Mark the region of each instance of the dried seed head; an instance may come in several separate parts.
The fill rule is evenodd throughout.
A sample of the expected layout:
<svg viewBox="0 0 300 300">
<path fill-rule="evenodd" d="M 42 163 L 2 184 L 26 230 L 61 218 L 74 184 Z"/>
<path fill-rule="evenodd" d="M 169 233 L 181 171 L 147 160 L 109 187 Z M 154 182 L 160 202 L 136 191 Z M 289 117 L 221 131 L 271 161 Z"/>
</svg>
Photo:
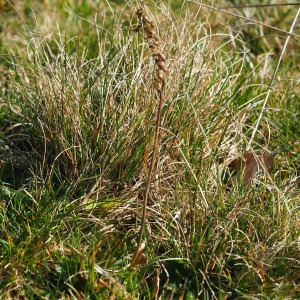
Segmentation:
<svg viewBox="0 0 300 300">
<path fill-rule="evenodd" d="M 161 71 L 167 72 L 167 68 L 165 62 L 160 60 L 158 61 L 157 62 L 158 69 L 163 70 Z"/>
<path fill-rule="evenodd" d="M 162 52 L 157 52 L 155 55 L 155 60 L 160 61 L 165 61 L 166 59 L 166 58 Z"/>
<path fill-rule="evenodd" d="M 155 22 L 152 20 L 149 21 L 143 14 L 143 10 L 139 9 L 136 13 L 140 23 L 134 31 L 139 31 L 143 28 L 148 39 L 152 41 L 149 47 L 153 49 L 155 62 L 157 68 L 155 74 L 154 82 L 154 86 L 157 91 L 162 92 L 163 85 L 165 81 L 167 71 L 166 60 L 164 53 L 163 55 L 162 43 L 160 38 L 157 33 Z"/>
<path fill-rule="evenodd" d="M 156 72 L 156 77 L 162 81 L 166 80 L 165 79 L 164 77 L 165 75 L 165 74 L 163 70 L 158 69 Z"/>
</svg>

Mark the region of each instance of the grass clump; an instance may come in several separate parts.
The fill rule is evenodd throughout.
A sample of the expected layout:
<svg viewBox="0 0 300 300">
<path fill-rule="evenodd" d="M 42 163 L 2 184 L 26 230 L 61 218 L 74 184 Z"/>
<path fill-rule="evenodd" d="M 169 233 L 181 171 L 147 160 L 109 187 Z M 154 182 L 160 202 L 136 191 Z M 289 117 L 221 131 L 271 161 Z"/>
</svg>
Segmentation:
<svg viewBox="0 0 300 300">
<path fill-rule="evenodd" d="M 79 9 L 73 2 L 66 8 L 67 24 L 76 24 L 76 30 L 60 25 L 51 31 L 26 28 L 27 40 L 7 58 L 3 68 L 10 69 L 4 96 L 1 140 L 4 148 L 14 157 L 17 152 L 30 158 L 29 174 L 17 184 L 2 176 L 0 213 L 1 269 L 0 293 L 2 297 L 49 298 L 135 299 L 139 298 L 194 299 L 271 299 L 275 297 L 297 299 L 299 295 L 299 190 L 297 184 L 280 187 L 298 177 L 295 136 L 280 134 L 279 124 L 293 132 L 291 121 L 280 122 L 287 109 L 291 119 L 297 116 L 297 104 L 288 101 L 297 95 L 296 87 L 289 81 L 276 86 L 250 145 L 264 95 L 268 88 L 264 81 L 270 74 L 267 57 L 260 61 L 250 53 L 242 35 L 237 32 L 214 32 L 210 25 L 215 20 L 200 7 L 186 5 L 185 12 L 175 16 L 168 5 L 162 3 L 143 10 L 148 26 L 144 32 L 133 32 L 139 22 L 134 14 L 140 7 L 128 2 L 125 11 L 119 6 L 99 3 L 103 27 L 94 22 L 98 17 L 89 9 Z M 244 186 L 239 174 L 230 188 L 227 183 L 230 162 L 246 151 L 277 150 L 279 154 L 274 173 L 254 177 Z M 2 150 L 3 165 L 7 165 L 6 152 Z M 279 145 L 272 140 L 278 134 Z M 278 71 L 280 77 L 285 72 L 283 68 Z M 291 151 L 286 156 L 279 150 Z M 157 59 L 159 53 L 163 53 L 163 59 Z M 12 173 L 17 171 L 12 162 Z"/>
</svg>

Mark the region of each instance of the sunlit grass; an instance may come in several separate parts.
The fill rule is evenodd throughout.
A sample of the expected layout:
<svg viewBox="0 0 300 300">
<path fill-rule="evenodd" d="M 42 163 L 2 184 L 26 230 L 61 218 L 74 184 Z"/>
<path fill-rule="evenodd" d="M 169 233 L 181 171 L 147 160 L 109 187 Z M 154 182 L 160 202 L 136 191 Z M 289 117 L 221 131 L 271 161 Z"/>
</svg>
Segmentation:
<svg viewBox="0 0 300 300">
<path fill-rule="evenodd" d="M 157 299 L 197 299 L 299 299 L 299 189 L 297 184 L 279 187 L 299 177 L 299 125 L 299 108 L 296 64 L 298 57 L 294 52 L 282 63 L 269 101 L 250 148 L 249 143 L 277 61 L 276 56 L 265 39 L 252 52 L 247 35 L 259 36 L 255 25 L 242 28 L 243 34 L 229 22 L 226 26 L 222 22 L 228 18 L 187 3 L 184 12 L 173 2 L 173 13 L 167 4 L 155 4 L 143 9 L 147 17 L 156 22 L 168 68 L 163 96 L 162 118 L 159 155 L 151 182 L 143 241 L 144 249 L 138 254 L 136 263 L 132 264 L 140 230 L 142 207 L 154 139 L 158 98 L 154 86 L 155 64 L 149 42 L 144 35 L 133 31 L 138 23 L 134 12 L 139 8 L 133 3 L 85 1 L 82 5 L 57 1 L 52 5 L 45 0 L 45 8 L 15 5 L 23 19 L 12 9 L 5 13 L 8 20 L 19 19 L 13 37 L 9 28 L 1 44 L 1 68 L 5 74 L 0 82 L 3 93 L 0 122 L 3 129 L 0 138 L 2 172 L 8 173 L 1 177 L 0 234 L 0 291 L 3 298 L 81 299 L 85 298 L 106 299 Z M 245 187 L 240 177 L 230 188 L 226 181 L 230 175 L 227 165 L 246 150 L 279 151 L 274 172 L 255 178 Z M 16 174 L 9 175 L 5 150 L 15 157 L 31 157 L 25 178 L 16 181 L 17 169 L 13 161 L 10 167 Z M 274 9 L 269 12 L 274 26 L 282 14 Z M 56 25 L 53 19 L 58 12 L 61 19 Z M 286 16 L 287 28 L 294 21 Z M 45 11 L 49 18 L 43 22 Z"/>
</svg>

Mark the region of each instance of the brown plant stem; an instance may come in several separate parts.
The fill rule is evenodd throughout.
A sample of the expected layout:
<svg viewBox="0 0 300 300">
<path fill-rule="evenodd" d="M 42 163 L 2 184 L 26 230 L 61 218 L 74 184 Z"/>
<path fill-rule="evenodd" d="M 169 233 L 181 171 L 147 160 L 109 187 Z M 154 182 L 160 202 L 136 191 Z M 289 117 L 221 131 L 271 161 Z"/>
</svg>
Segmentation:
<svg viewBox="0 0 300 300">
<path fill-rule="evenodd" d="M 132 265 L 134 265 L 136 261 L 141 246 L 146 224 L 146 215 L 148 198 L 149 198 L 150 187 L 152 175 L 159 151 L 161 122 L 162 108 L 163 102 L 163 98 L 164 82 L 162 82 L 161 88 L 162 89 L 158 91 L 159 93 L 159 103 L 157 111 L 157 116 L 154 141 L 153 148 L 149 170 L 144 194 L 144 198 L 142 214 L 141 219 L 141 226 L 140 228 L 138 241 L 135 254 L 132 260 Z"/>
<path fill-rule="evenodd" d="M 151 42 L 150 46 L 153 50 L 156 69 L 154 80 L 154 87 L 157 91 L 159 96 L 159 101 L 156 116 L 155 133 L 151 157 L 150 165 L 148 171 L 148 173 L 144 195 L 143 205 L 141 218 L 141 222 L 136 250 L 133 256 L 131 263 L 131 268 L 133 268 L 137 263 L 142 253 L 142 251 L 145 246 L 142 242 L 145 230 L 147 217 L 146 215 L 147 209 L 148 198 L 150 198 L 150 190 L 152 175 L 155 167 L 155 163 L 159 164 L 158 163 L 158 159 L 159 149 L 161 138 L 161 132 L 163 97 L 163 93 L 165 85 L 165 76 L 167 72 L 166 59 L 163 53 L 161 40 L 157 33 L 156 26 L 154 22 L 143 15 L 143 10 L 139 9 L 136 14 L 140 23 L 134 31 L 139 32 L 142 28 L 146 35 L 147 39 Z"/>
</svg>

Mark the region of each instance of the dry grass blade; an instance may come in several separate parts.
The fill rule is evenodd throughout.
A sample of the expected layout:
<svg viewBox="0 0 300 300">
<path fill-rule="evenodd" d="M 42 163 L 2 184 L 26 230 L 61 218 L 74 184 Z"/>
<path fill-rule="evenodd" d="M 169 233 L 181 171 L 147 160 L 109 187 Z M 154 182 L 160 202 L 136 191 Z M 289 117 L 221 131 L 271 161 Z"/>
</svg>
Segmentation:
<svg viewBox="0 0 300 300">
<path fill-rule="evenodd" d="M 229 9 L 246 8 L 259 8 L 272 7 L 289 6 L 300 6 L 300 3 L 276 3 L 274 4 L 256 4 L 250 5 L 252 4 L 246 5 L 242 5 L 230 6 L 226 6 L 218 7 L 218 9 Z"/>
<path fill-rule="evenodd" d="M 269 28 L 288 35 L 288 36 L 292 36 L 300 38 L 300 35 L 294 34 L 276 27 L 269 25 L 265 24 L 265 23 L 254 20 L 243 16 L 239 15 L 223 10 L 224 9 L 214 7 L 210 5 L 208 5 L 194 1 L 189 0 L 189 2 L 191 2 L 199 5 L 216 11 L 219 12 L 233 16 L 237 18 L 245 20 L 254 24 L 261 25 L 265 27 Z"/>
<path fill-rule="evenodd" d="M 95 271 L 102 275 L 108 280 L 112 283 L 116 285 L 119 290 L 123 292 L 126 297 L 126 299 L 132 299 L 128 293 L 127 292 L 124 286 L 119 283 L 118 280 L 117 280 L 113 277 L 105 270 L 100 266 L 96 264 L 94 266 Z"/>
<path fill-rule="evenodd" d="M 289 34 L 286 39 L 285 43 L 282 50 L 277 64 L 270 83 L 267 94 L 263 103 L 262 109 L 256 122 L 256 124 L 249 142 L 248 147 L 250 147 L 254 138 L 256 134 L 261 120 L 266 107 L 272 88 L 273 84 L 275 80 L 275 77 L 277 73 L 284 54 L 291 35 L 293 31 L 300 13 L 300 7 L 297 12 L 293 22 L 290 28 Z"/>
</svg>

